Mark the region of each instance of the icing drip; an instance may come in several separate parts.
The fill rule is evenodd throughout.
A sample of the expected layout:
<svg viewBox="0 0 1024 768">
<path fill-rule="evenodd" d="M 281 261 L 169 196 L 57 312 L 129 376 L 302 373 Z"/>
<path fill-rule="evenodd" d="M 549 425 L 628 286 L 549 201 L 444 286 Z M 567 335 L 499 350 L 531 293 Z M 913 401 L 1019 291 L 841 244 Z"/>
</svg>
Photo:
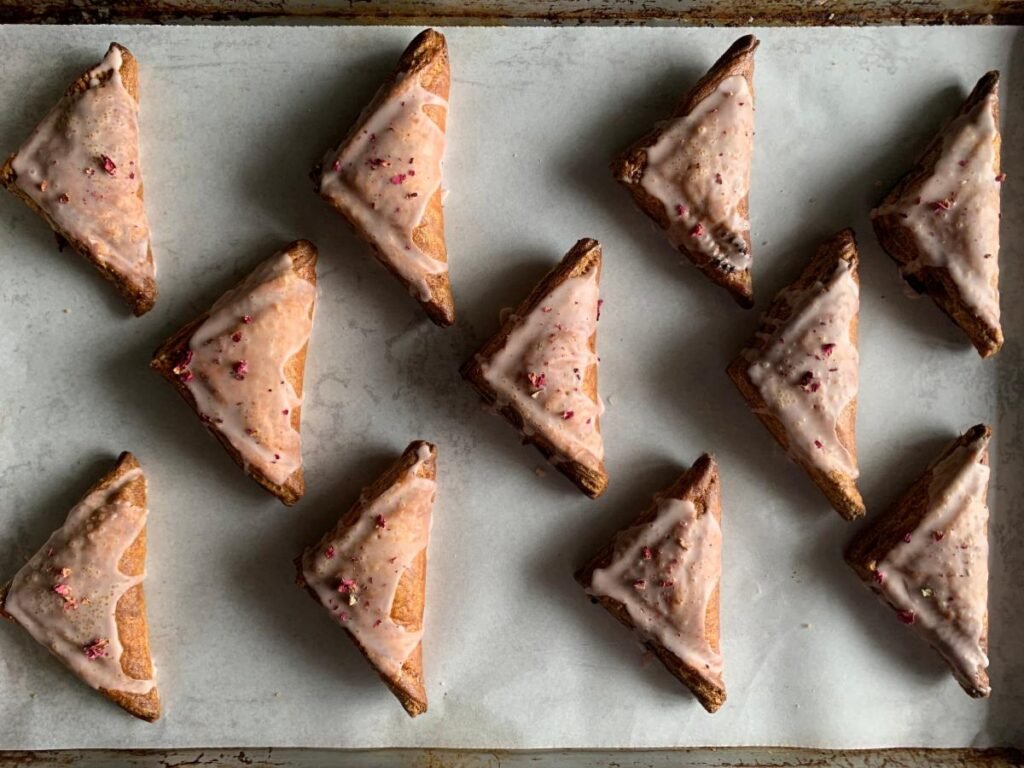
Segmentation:
<svg viewBox="0 0 1024 768">
<path fill-rule="evenodd" d="M 750 364 L 747 374 L 766 404 L 768 412 L 782 422 L 786 429 L 790 455 L 802 462 L 825 472 L 839 471 L 855 480 L 859 474 L 855 458 L 839 439 L 837 429 L 841 415 L 858 393 L 858 350 L 850 335 L 850 325 L 859 310 L 859 291 L 851 263 L 841 258 L 826 285 L 819 281 L 799 292 L 787 291 L 779 296 L 793 309 L 789 319 L 782 323 L 769 324 L 757 333 L 764 345 L 762 349 L 748 348 L 743 354 Z"/>
<path fill-rule="evenodd" d="M 957 679 L 967 686 L 988 693 L 989 687 L 979 685 L 978 673 L 988 667 L 988 659 L 982 648 L 988 597 L 988 509 L 986 501 L 990 469 L 981 462 L 990 438 L 986 437 L 970 444 L 962 445 L 932 469 L 932 478 L 928 488 L 928 511 L 922 522 L 889 552 L 876 566 L 876 577 L 872 585 L 899 613 L 901 620 L 912 625 L 949 663 Z"/>
<path fill-rule="evenodd" d="M 923 267 L 946 268 L 957 287 L 962 301 L 990 326 L 999 326 L 998 253 L 999 249 L 1000 183 L 997 179 L 995 143 L 999 135 L 993 112 L 998 98 L 993 94 L 982 100 L 969 112 L 954 119 L 944 130 L 941 150 L 933 171 L 922 183 L 914 185 L 899 199 L 874 211 L 873 216 L 896 214 L 903 219 L 902 225 L 912 231 L 920 259 L 901 266 L 902 274 L 913 276 Z"/>
<path fill-rule="evenodd" d="M 567 279 L 546 297 L 524 318 L 515 318 L 517 323 L 506 339 L 505 346 L 489 359 L 479 358 L 483 376 L 498 394 L 497 406 L 514 405 L 523 416 L 525 434 L 540 433 L 550 441 L 560 455 L 554 462 L 570 460 L 588 464 L 598 464 L 603 458 L 603 443 L 599 429 L 599 417 L 604 410 L 600 398 L 593 401 L 584 388 L 592 366 L 596 367 L 598 360 L 590 345 L 590 339 L 596 334 L 599 288 L 597 268 L 593 268 L 585 274 Z"/>
<path fill-rule="evenodd" d="M 31 199 L 51 218 L 57 227 L 88 248 L 89 254 L 121 275 L 131 286 L 141 289 L 156 273 L 150 251 L 150 232 L 142 200 L 138 194 L 142 185 L 139 151 L 138 107 L 121 80 L 122 55 L 118 47 L 112 47 L 102 62 L 88 73 L 89 81 L 86 90 L 62 98 L 22 146 L 13 160 L 17 188 Z"/>
<path fill-rule="evenodd" d="M 45 646 L 86 683 L 94 688 L 144 695 L 154 687 L 154 680 L 139 680 L 126 676 L 121 666 L 122 647 L 117 626 L 115 612 L 118 601 L 128 590 L 143 581 L 145 575 L 127 576 L 119 570 L 120 559 L 145 527 L 147 509 L 130 504 L 120 493 L 130 483 L 142 477 L 142 471 L 137 468 L 127 472 L 111 484 L 88 495 L 71 510 L 65 523 L 15 576 L 6 598 L 4 609 L 41 644 Z"/>
<path fill-rule="evenodd" d="M 398 677 L 404 663 L 420 643 L 423 631 L 398 624 L 391 615 L 397 588 L 417 557 L 428 545 L 436 483 L 417 474 L 431 455 L 427 446 L 421 444 L 416 461 L 392 486 L 362 509 L 359 517 L 353 525 L 346 527 L 342 524 L 302 556 L 302 572 L 306 585 L 314 591 L 323 605 L 344 628 L 350 631 L 371 661 L 385 676 Z"/>
<path fill-rule="evenodd" d="M 693 502 L 670 498 L 657 500 L 658 512 L 653 522 L 623 530 L 615 539 L 613 559 L 608 567 L 594 571 L 588 593 L 597 597 L 607 597 L 624 604 L 640 635 L 655 640 L 688 665 L 715 678 L 720 682 L 723 665 L 720 652 L 711 646 L 706 635 L 706 613 L 713 593 L 721 579 L 721 529 L 714 515 L 708 512 L 698 517 Z"/>
<path fill-rule="evenodd" d="M 288 251 L 282 251 L 265 261 L 239 285 L 222 296 L 189 341 L 186 357 L 175 370 L 192 393 L 203 421 L 225 436 L 241 456 L 245 466 L 257 468 L 272 482 L 281 486 L 302 465 L 301 442 L 296 412 L 303 402 L 286 373 L 288 362 L 306 346 L 311 332 L 316 293 L 315 286 L 294 271 Z"/>
<path fill-rule="evenodd" d="M 669 122 L 656 143 L 646 150 L 647 164 L 640 184 L 645 191 L 663 204 L 670 224 L 666 234 L 674 245 L 709 258 L 727 271 L 750 269 L 751 253 L 743 234 L 750 230 L 749 220 L 739 209 L 749 192 L 754 129 L 753 98 L 745 77 L 734 75 L 723 80 L 715 91 L 697 104 L 689 114 Z"/>
<path fill-rule="evenodd" d="M 445 133 L 423 109 L 429 105 L 447 110 L 447 101 L 420 86 L 418 76 L 406 78 L 400 85 L 400 90 L 378 105 L 355 135 L 325 157 L 320 184 L 321 193 L 349 215 L 383 257 L 409 285 L 413 295 L 423 301 L 429 300 L 432 294 L 427 277 L 447 272 L 447 263 L 432 257 L 417 244 L 414 234 L 423 218 L 430 200 L 441 186 Z"/>
</svg>

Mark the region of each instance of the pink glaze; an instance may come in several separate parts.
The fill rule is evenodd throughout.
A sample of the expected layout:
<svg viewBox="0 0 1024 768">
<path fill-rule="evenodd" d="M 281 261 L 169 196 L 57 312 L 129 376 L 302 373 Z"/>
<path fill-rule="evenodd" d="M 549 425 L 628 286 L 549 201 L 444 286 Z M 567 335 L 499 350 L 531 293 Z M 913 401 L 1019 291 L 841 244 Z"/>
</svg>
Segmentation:
<svg viewBox="0 0 1024 768">
<path fill-rule="evenodd" d="M 699 516 L 693 502 L 670 498 L 659 498 L 657 517 L 650 523 L 625 529 L 615 537 L 613 558 L 608 567 L 594 571 L 588 593 L 594 596 L 611 598 L 625 606 L 641 637 L 655 640 L 689 666 L 713 678 L 720 684 L 723 666 L 721 653 L 709 644 L 706 632 L 706 614 L 714 591 L 719 584 L 721 575 L 721 529 L 715 517 L 709 511 Z"/>
<path fill-rule="evenodd" d="M 431 297 L 429 277 L 447 272 L 447 263 L 434 258 L 419 247 L 414 238 L 430 200 L 441 186 L 445 133 L 423 109 L 430 104 L 447 110 L 447 101 L 422 87 L 417 76 L 405 76 L 399 83 L 399 90 L 376 107 L 356 133 L 325 157 L 320 184 L 320 192 L 342 210 L 366 236 L 382 258 L 395 269 L 408 284 L 413 295 L 424 302 Z"/>
<path fill-rule="evenodd" d="M 766 403 L 767 411 L 781 422 L 787 431 L 789 454 L 801 463 L 825 472 L 839 471 L 853 479 L 859 475 L 856 459 L 838 438 L 838 424 L 842 414 L 858 394 L 859 351 L 850 335 L 850 324 L 859 311 L 859 290 L 851 263 L 840 258 L 835 270 L 825 283 L 818 281 L 802 291 L 787 290 L 780 297 L 793 309 L 789 319 L 758 332 L 764 349 L 748 348 L 742 353 L 750 364 L 748 376 Z"/>
<path fill-rule="evenodd" d="M 189 341 L 188 353 L 176 370 L 195 399 L 203 421 L 226 437 L 241 456 L 245 466 L 257 468 L 272 482 L 282 486 L 302 464 L 301 441 L 294 415 L 303 402 L 286 375 L 287 362 L 302 350 L 310 338 L 316 295 L 315 286 L 294 271 L 289 253 L 283 250 L 264 262 L 238 286 L 225 294 L 214 304 L 208 316 Z"/>
<path fill-rule="evenodd" d="M 590 341 L 596 334 L 599 293 L 599 269 L 595 266 L 584 274 L 567 279 L 547 296 L 524 318 L 515 317 L 515 324 L 502 349 L 489 359 L 479 359 L 484 378 L 497 392 L 497 408 L 512 404 L 524 418 L 524 430 L 527 435 L 541 434 L 552 443 L 559 455 L 553 459 L 557 463 L 570 460 L 593 466 L 601 462 L 604 454 L 598 420 L 604 408 L 599 397 L 595 401 L 585 392 L 583 384 L 589 370 L 598 363 L 596 353 L 591 350 Z"/>
<path fill-rule="evenodd" d="M 88 495 L 72 509 L 63 525 L 14 577 L 5 602 L 5 610 L 41 644 L 47 648 L 87 684 L 94 688 L 136 694 L 146 694 L 155 686 L 154 680 L 139 680 L 126 676 L 121 666 L 123 647 L 119 637 L 115 612 L 118 601 L 131 588 L 143 581 L 145 575 L 127 576 L 118 569 L 121 558 L 144 528 L 148 511 L 127 501 L 120 493 L 131 482 L 145 478 L 137 467 L 127 472 L 111 484 Z"/>
<path fill-rule="evenodd" d="M 141 290 L 155 275 L 155 266 L 150 251 L 150 230 L 139 191 L 142 186 L 139 146 L 138 105 L 126 89 L 120 75 L 122 60 L 121 50 L 113 45 L 101 63 L 88 73 L 89 85 L 84 91 L 62 98 L 17 152 L 13 162 L 17 187 L 38 205 L 56 227 L 87 248 L 90 255 L 123 277 L 133 288 Z"/>
<path fill-rule="evenodd" d="M 663 204 L 670 224 L 666 234 L 674 245 L 709 258 L 728 271 L 749 269 L 752 254 L 743 235 L 750 230 L 749 221 L 739 208 L 749 193 L 754 130 L 753 97 L 745 76 L 735 75 L 723 80 L 715 91 L 697 104 L 691 112 L 668 123 L 657 142 L 646 150 L 647 162 L 641 182 L 642 189 Z"/>
<path fill-rule="evenodd" d="M 303 578 L 333 617 L 351 633 L 374 665 L 386 676 L 397 678 L 404 663 L 420 643 L 423 632 L 396 623 L 391 616 L 395 595 L 402 578 L 408 573 L 418 555 L 428 547 L 436 483 L 417 474 L 431 457 L 431 449 L 425 444 L 420 446 L 416 462 L 385 492 L 364 506 L 356 522 L 347 526 L 341 523 L 316 545 L 305 552 L 301 562 Z"/>
</svg>

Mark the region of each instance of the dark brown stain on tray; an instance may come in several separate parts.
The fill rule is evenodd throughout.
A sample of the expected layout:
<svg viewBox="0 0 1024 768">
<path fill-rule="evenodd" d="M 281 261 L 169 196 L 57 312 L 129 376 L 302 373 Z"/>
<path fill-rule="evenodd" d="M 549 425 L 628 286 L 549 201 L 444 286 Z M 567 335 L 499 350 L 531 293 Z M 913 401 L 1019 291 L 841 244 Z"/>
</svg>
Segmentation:
<svg viewBox="0 0 1024 768">
<path fill-rule="evenodd" d="M 205 22 L 240 23 L 255 20 L 276 20 L 307 23 L 496 25 L 517 23 L 556 25 L 631 25 L 654 24 L 689 26 L 823 26 L 893 24 L 1024 24 L 1024 4 L 1013 0 L 836 0 L 826 3 L 812 3 L 799 0 L 594 0 L 587 2 L 564 0 L 486 0 L 470 3 L 442 0 L 427 3 L 423 0 L 351 0 L 339 3 L 328 0 L 154 0 L 83 3 L 79 0 L 0 0 L 0 23 L 172 23 Z"/>
</svg>

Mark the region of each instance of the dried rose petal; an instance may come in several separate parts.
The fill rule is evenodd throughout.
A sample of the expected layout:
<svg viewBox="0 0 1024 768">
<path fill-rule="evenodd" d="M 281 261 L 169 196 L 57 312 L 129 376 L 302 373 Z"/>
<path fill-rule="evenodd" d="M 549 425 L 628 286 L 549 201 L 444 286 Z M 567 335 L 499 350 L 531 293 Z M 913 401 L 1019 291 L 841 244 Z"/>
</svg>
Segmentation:
<svg viewBox="0 0 1024 768">
<path fill-rule="evenodd" d="M 52 591 L 59 595 L 66 601 L 71 600 L 71 589 L 69 585 L 61 583 L 59 583 L 53 586 Z"/>
<path fill-rule="evenodd" d="M 87 659 L 91 661 L 107 656 L 107 647 L 109 642 L 106 638 L 101 638 L 83 647 L 83 651 Z"/>
<path fill-rule="evenodd" d="M 358 591 L 356 583 L 352 578 L 342 578 L 338 587 L 337 590 L 340 594 L 350 594 Z"/>
<path fill-rule="evenodd" d="M 100 156 L 102 168 L 108 175 L 112 176 L 116 175 L 116 166 L 110 157 L 102 154 Z"/>
<path fill-rule="evenodd" d="M 897 617 L 903 624 L 911 625 L 915 623 L 916 615 L 913 610 L 899 610 L 897 613 Z"/>
<path fill-rule="evenodd" d="M 399 173 L 392 176 L 389 180 L 392 185 L 401 185 L 405 181 L 407 177 L 407 173 Z"/>
<path fill-rule="evenodd" d="M 826 357 L 830 357 L 834 351 L 836 347 L 836 343 L 826 343 L 821 346 L 821 350 L 822 354 Z"/>
</svg>

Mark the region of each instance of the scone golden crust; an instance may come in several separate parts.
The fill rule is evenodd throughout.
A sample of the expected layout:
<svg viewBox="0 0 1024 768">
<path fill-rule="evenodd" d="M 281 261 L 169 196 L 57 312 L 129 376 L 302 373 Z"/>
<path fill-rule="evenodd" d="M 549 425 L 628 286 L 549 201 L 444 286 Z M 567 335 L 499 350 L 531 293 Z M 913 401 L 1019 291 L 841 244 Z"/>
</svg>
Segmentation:
<svg viewBox="0 0 1024 768">
<path fill-rule="evenodd" d="M 752 251 L 749 224 L 749 177 L 753 142 L 754 54 L 760 41 L 749 34 L 737 40 L 692 89 L 670 118 L 624 151 L 610 165 L 615 178 L 631 192 L 638 207 L 659 225 L 676 248 L 711 280 L 726 289 L 740 306 L 747 308 L 754 306 L 750 265 Z"/>
<path fill-rule="evenodd" d="M 141 580 L 145 574 L 146 546 L 145 511 L 147 507 L 146 482 L 134 455 L 124 452 L 114 468 L 88 490 L 65 524 L 22 571 L 51 576 L 54 583 L 40 596 L 27 577 L 19 583 L 22 572 L 0 590 L 0 616 L 23 625 L 39 643 L 57 642 L 50 650 L 87 683 L 135 717 L 152 722 L 160 718 L 161 708 L 149 646 L 146 604 Z M 116 590 L 119 579 L 130 579 L 132 583 L 109 608 L 120 650 L 119 659 L 110 658 L 111 637 L 78 636 L 90 628 L 90 620 L 104 613 L 102 599 Z M 124 541 L 101 514 L 105 505 L 115 504 L 127 512 L 120 517 L 139 530 L 130 543 Z M 109 550 L 103 561 L 87 560 L 82 546 L 87 524 L 95 524 L 92 550 L 99 551 L 108 544 L 126 546 L 118 561 Z M 63 609 L 55 617 L 51 606 L 45 606 L 45 600 L 55 601 Z M 97 665 L 114 662 L 113 674 Z M 64 546 L 77 541 L 77 553 Z M 79 600 L 89 601 L 90 610 L 79 606 Z M 106 574 L 106 565 L 116 569 L 118 574 Z M 77 637 L 82 646 L 72 646 L 70 640 Z"/>
<path fill-rule="evenodd" d="M 690 689 L 708 713 L 717 711 L 727 699 L 721 675 L 720 632 L 721 511 L 719 474 L 714 457 L 704 453 L 688 471 L 655 498 L 647 508 L 575 575 L 591 598 L 637 635 L 675 677 Z"/>
<path fill-rule="evenodd" d="M 422 638 L 426 588 L 427 550 L 436 485 L 436 446 L 424 441 L 413 441 L 394 464 L 361 493 L 358 501 L 323 538 L 295 560 L 298 582 L 339 623 L 412 718 L 428 711 L 422 661 Z"/>
<path fill-rule="evenodd" d="M 821 245 L 799 279 L 779 294 L 762 319 L 757 333 L 726 370 L 750 407 L 789 456 L 805 470 L 841 516 L 850 521 L 863 515 L 866 510 L 857 486 L 856 420 L 859 358 L 857 348 L 859 309 L 859 258 L 852 230 L 844 230 Z"/>
<path fill-rule="evenodd" d="M 463 377 L 472 384 L 482 398 L 522 434 L 524 443 L 531 443 L 587 496 L 595 499 L 606 490 L 608 478 L 603 459 L 604 452 L 600 429 L 601 402 L 598 392 L 597 324 L 600 313 L 601 248 L 597 240 L 582 238 L 515 309 L 501 327 L 460 370 Z"/>
<path fill-rule="evenodd" d="M 901 179 L 872 214 L 872 223 L 883 249 L 895 260 L 903 277 L 917 292 L 926 294 L 964 331 L 983 358 L 996 354 L 1003 344 L 999 307 L 998 273 L 1000 188 L 1005 177 L 1000 170 L 998 71 L 985 74 L 951 120 L 928 146 L 914 168 Z"/>
<path fill-rule="evenodd" d="M 845 553 L 846 560 L 864 584 L 874 590 L 896 613 L 897 618 L 924 638 L 944 658 L 963 689 L 972 697 L 987 697 L 990 692 L 988 665 L 988 512 L 987 503 L 990 427 L 978 424 L 948 446 L 890 510 L 876 518 L 853 538 Z"/>
<path fill-rule="evenodd" d="M 128 49 L 112 42 L 103 62 L 83 74 L 69 87 L 61 101 L 39 126 L 18 152 L 9 156 L 0 170 L 0 183 L 46 221 L 58 236 L 92 264 L 113 285 L 137 317 L 153 308 L 157 294 L 153 256 L 143 205 L 144 193 L 138 159 L 137 105 L 139 100 L 138 62 Z M 73 114 L 75 109 L 85 110 L 74 119 L 98 121 L 87 128 L 94 132 L 121 129 L 126 146 L 116 146 L 115 137 L 102 136 L 95 142 L 111 155 L 91 153 L 70 135 L 57 141 L 50 134 Z M 76 213 L 83 220 L 91 220 L 90 240 L 103 240 L 102 244 L 87 241 L 84 233 L 63 222 L 78 208 L 78 199 L 99 194 L 108 201 L 105 205 L 119 208 L 111 216 L 112 226 L 101 228 L 87 208 Z M 83 104 L 84 94 L 92 94 L 104 88 L 117 89 L 120 85 L 130 98 L 132 115 L 122 115 L 115 106 L 98 113 L 98 107 L 90 110 Z M 20 180 L 16 166 L 23 162 L 27 165 L 45 162 L 41 180 Z M 133 250 L 137 251 L 132 264 L 118 264 L 114 256 L 124 255 Z M 68 151 L 61 166 L 48 152 Z M 85 167 L 62 168 L 77 162 Z M 52 147 L 38 144 L 50 140 Z"/>
<path fill-rule="evenodd" d="M 316 192 L 348 220 L 359 235 L 372 246 L 379 261 L 410 291 L 434 323 L 445 328 L 456 321 L 449 276 L 442 201 L 441 160 L 444 150 L 451 76 L 445 36 L 429 28 L 415 38 L 403 54 L 394 73 L 384 83 L 336 150 L 331 150 L 312 172 Z"/>
<path fill-rule="evenodd" d="M 150 366 L 170 382 L 240 467 L 253 479 L 288 506 L 296 503 L 305 493 L 300 437 L 305 363 L 315 307 L 317 248 L 307 240 L 293 242 L 262 264 L 240 284 L 220 298 L 212 309 L 178 331 L 156 350 Z"/>
</svg>

